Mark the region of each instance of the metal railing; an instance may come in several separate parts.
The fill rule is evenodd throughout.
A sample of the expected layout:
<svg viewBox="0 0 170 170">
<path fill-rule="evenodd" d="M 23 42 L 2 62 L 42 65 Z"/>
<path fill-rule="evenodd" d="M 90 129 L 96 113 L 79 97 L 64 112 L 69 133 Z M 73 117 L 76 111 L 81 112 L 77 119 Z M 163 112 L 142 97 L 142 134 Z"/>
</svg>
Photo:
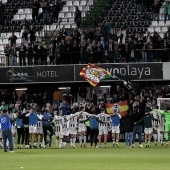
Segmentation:
<svg viewBox="0 0 170 170">
<path fill-rule="evenodd" d="M 170 48 L 164 48 L 162 49 L 150 49 L 132 50 L 128 50 L 110 51 L 106 50 L 98 51 L 82 51 L 58 52 L 58 51 L 53 54 L 52 55 L 49 51 L 45 54 L 46 53 L 30 53 L 29 56 L 26 52 L 23 56 L 16 54 L 18 55 L 6 54 L 0 54 L 0 66 L 12 66 L 43 65 L 52 65 L 73 64 L 86 64 L 90 62 L 91 63 L 121 63 L 142 62 L 170 62 Z"/>
</svg>

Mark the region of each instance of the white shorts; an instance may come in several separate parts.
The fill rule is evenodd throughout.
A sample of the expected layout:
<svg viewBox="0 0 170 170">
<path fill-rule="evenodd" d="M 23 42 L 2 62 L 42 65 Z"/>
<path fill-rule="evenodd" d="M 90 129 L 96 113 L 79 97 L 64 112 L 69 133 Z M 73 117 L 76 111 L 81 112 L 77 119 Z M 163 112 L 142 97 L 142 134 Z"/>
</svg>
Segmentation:
<svg viewBox="0 0 170 170">
<path fill-rule="evenodd" d="M 120 129 L 119 126 L 112 126 L 112 132 L 113 134 L 118 133 L 120 133 Z"/>
<path fill-rule="evenodd" d="M 104 135 L 102 134 L 107 135 L 108 134 L 108 130 L 107 126 L 100 126 L 99 129 L 99 136 Z"/>
<path fill-rule="evenodd" d="M 36 133 L 39 134 L 43 134 L 43 128 L 38 128 L 37 126 L 36 131 Z"/>
<path fill-rule="evenodd" d="M 69 130 L 69 134 L 76 135 L 77 133 L 76 127 L 70 127 Z"/>
<path fill-rule="evenodd" d="M 37 126 L 35 126 L 29 125 L 29 133 L 37 133 Z"/>
<path fill-rule="evenodd" d="M 67 129 L 63 129 L 62 134 L 64 136 L 69 136 L 69 130 Z"/>
<path fill-rule="evenodd" d="M 2 138 L 2 130 L 0 130 L 0 138 Z"/>
<path fill-rule="evenodd" d="M 152 128 L 145 128 L 144 131 L 144 133 L 148 135 L 151 134 L 152 134 L 153 130 Z"/>
<path fill-rule="evenodd" d="M 163 127 L 160 125 L 153 125 L 153 129 L 159 131 L 163 131 Z"/>
<path fill-rule="evenodd" d="M 63 135 L 61 131 L 60 132 L 56 131 L 55 133 L 56 137 L 63 138 Z"/>
<path fill-rule="evenodd" d="M 85 123 L 81 123 L 80 122 L 79 127 L 78 131 L 80 132 L 84 132 L 87 131 L 87 128 Z"/>
<path fill-rule="evenodd" d="M 14 134 L 18 131 L 17 130 L 16 126 L 12 126 L 12 130 L 11 128 L 12 134 Z"/>
</svg>

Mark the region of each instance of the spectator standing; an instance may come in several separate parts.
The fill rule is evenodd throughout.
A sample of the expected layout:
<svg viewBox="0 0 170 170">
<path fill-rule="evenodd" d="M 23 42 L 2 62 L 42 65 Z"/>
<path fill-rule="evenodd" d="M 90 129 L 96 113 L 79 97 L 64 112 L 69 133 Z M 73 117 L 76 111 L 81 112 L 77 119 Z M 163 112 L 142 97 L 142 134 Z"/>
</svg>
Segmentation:
<svg viewBox="0 0 170 170">
<path fill-rule="evenodd" d="M 34 26 L 32 25 L 31 24 L 31 29 L 29 31 L 30 36 L 30 40 L 31 46 L 33 46 L 35 42 L 36 38 L 36 31 Z"/>
<path fill-rule="evenodd" d="M 85 86 L 83 84 L 79 89 L 80 102 L 82 102 L 84 100 L 85 102 L 87 95 L 88 92 Z"/>
<path fill-rule="evenodd" d="M 30 29 L 29 24 L 26 18 L 24 18 L 23 22 L 22 20 L 20 27 L 21 25 L 21 28 L 25 27 L 27 31 Z"/>
<path fill-rule="evenodd" d="M 161 4 L 156 1 L 153 5 L 152 7 L 153 11 L 153 16 L 155 22 L 156 20 L 158 24 L 159 22 L 159 16 L 160 8 L 161 6 L 159 5 Z"/>
<path fill-rule="evenodd" d="M 3 26 L 4 20 L 4 10 L 5 8 L 1 0 L 0 3 L 0 24 L 2 24 Z"/>
<path fill-rule="evenodd" d="M 49 49 L 49 61 L 50 59 L 49 63 L 50 65 L 54 65 L 54 59 L 56 55 L 56 49 L 53 43 L 51 43 Z"/>
<path fill-rule="evenodd" d="M 48 2 L 45 2 L 42 8 L 43 10 L 43 17 L 45 21 L 46 25 L 48 23 L 50 10 L 50 6 L 49 6 Z"/>
<path fill-rule="evenodd" d="M 41 60 L 41 65 L 47 65 L 47 57 L 48 53 L 47 55 L 48 50 L 46 45 L 44 41 L 41 43 L 41 53 L 42 51 Z"/>
<path fill-rule="evenodd" d="M 26 46 L 28 41 L 28 31 L 27 31 L 25 26 L 24 25 L 21 31 L 21 41 L 23 42 L 24 46 Z"/>
<path fill-rule="evenodd" d="M 25 59 L 26 51 L 26 47 L 22 41 L 21 44 L 18 48 L 19 54 L 19 58 L 20 66 L 23 66 L 24 65 L 25 67 L 26 63 Z"/>
<path fill-rule="evenodd" d="M 80 46 L 80 60 L 81 64 L 83 64 L 87 63 L 87 57 L 86 52 L 87 44 L 85 39 L 84 37 L 82 41 L 81 39 Z"/>
<path fill-rule="evenodd" d="M 40 4 L 41 3 L 37 2 L 37 0 L 34 0 L 33 4 L 32 2 L 32 16 L 33 22 L 34 24 L 35 20 L 38 20 L 39 16 L 38 17 L 39 13 Z"/>
<path fill-rule="evenodd" d="M 39 54 L 39 49 L 40 51 L 39 46 L 39 41 L 36 41 L 35 45 L 34 45 L 33 49 L 34 55 L 33 53 L 34 59 L 34 65 L 37 65 L 38 64 Z"/>
<path fill-rule="evenodd" d="M 53 93 L 53 105 L 58 104 L 59 106 L 61 99 L 62 101 L 62 93 L 60 92 L 58 88 L 57 87 Z"/>
<path fill-rule="evenodd" d="M 141 14 L 142 12 L 142 0 L 136 0 L 137 10 L 137 14 Z"/>
<path fill-rule="evenodd" d="M 81 24 L 81 12 L 77 6 L 76 9 L 74 21 L 77 25 L 78 28 L 80 28 Z"/>
<path fill-rule="evenodd" d="M 27 56 L 28 66 L 33 65 L 33 51 L 32 47 L 30 43 L 28 43 L 27 47 L 26 58 Z"/>
<path fill-rule="evenodd" d="M 12 66 L 17 66 L 17 50 L 18 50 L 15 43 L 14 45 L 13 43 L 13 45 L 10 50 L 11 62 Z"/>
<path fill-rule="evenodd" d="M 170 4 L 167 0 L 166 2 L 162 4 L 163 11 L 164 17 L 164 22 L 166 25 L 167 16 L 169 21 L 170 19 Z"/>
<path fill-rule="evenodd" d="M 52 8 L 53 14 L 52 14 L 54 21 L 54 22 L 58 22 L 58 19 L 59 13 L 61 9 L 60 2 L 59 4 L 58 0 L 54 0 L 56 1 L 54 2 Z"/>
<path fill-rule="evenodd" d="M 113 53 L 114 47 L 113 40 L 111 39 L 109 39 L 109 42 L 107 46 L 108 56 L 108 58 L 109 62 L 113 63 L 114 62 L 114 58 Z"/>
<path fill-rule="evenodd" d="M 12 45 L 15 44 L 16 46 L 17 35 L 16 37 L 13 31 L 12 34 L 8 39 L 10 42 L 10 47 L 14 46 Z"/>
<path fill-rule="evenodd" d="M 9 44 L 6 44 L 4 47 L 4 51 L 7 61 L 7 66 L 9 66 L 9 60 L 10 52 L 10 48 Z"/>
</svg>

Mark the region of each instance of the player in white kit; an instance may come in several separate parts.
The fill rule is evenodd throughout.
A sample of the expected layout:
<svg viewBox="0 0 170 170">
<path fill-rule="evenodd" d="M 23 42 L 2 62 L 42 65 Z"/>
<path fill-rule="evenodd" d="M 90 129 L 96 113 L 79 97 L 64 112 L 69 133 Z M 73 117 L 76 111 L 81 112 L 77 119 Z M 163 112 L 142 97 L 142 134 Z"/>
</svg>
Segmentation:
<svg viewBox="0 0 170 170">
<path fill-rule="evenodd" d="M 16 126 L 16 122 L 14 121 L 12 123 L 12 129 L 11 129 L 13 137 L 13 145 L 15 149 L 15 138 L 17 130 Z M 16 113 L 17 112 L 19 111 L 16 111 L 12 114 L 11 112 L 10 116 L 11 120 L 14 120 L 15 120 L 17 116 Z"/>
<path fill-rule="evenodd" d="M 162 146 L 163 146 L 163 122 L 162 115 L 157 113 L 158 112 L 154 109 L 150 112 L 152 113 L 154 118 L 157 119 L 158 119 L 158 121 L 154 121 L 152 122 L 154 135 L 155 146 L 157 146 L 157 142 L 160 141 Z M 157 107 L 156 105 L 156 109 L 159 109 L 158 105 Z"/>
<path fill-rule="evenodd" d="M 67 120 L 68 116 L 69 115 L 65 115 L 64 118 L 63 125 L 62 123 L 62 128 L 63 142 L 63 147 L 66 147 L 67 137 L 68 139 L 69 133 L 69 121 Z"/>
<path fill-rule="evenodd" d="M 58 113 L 54 116 L 54 124 L 55 128 L 56 142 L 56 146 L 61 148 L 62 144 L 63 135 L 62 132 L 62 125 L 64 121 L 64 116 L 63 118 L 60 114 L 60 112 L 56 112 Z M 59 143 L 59 147 L 58 145 Z"/>
<path fill-rule="evenodd" d="M 42 148 L 43 136 L 43 127 L 42 122 L 43 116 L 41 112 L 41 110 L 37 110 L 39 111 L 37 113 L 40 119 L 38 119 L 36 131 L 37 137 L 36 136 L 37 140 L 37 144 L 38 142 L 38 136 L 40 136 L 40 139 L 39 148 Z"/>
<path fill-rule="evenodd" d="M 77 116 L 78 118 L 77 114 L 73 114 L 69 115 L 66 119 L 68 122 L 69 120 L 69 129 L 70 139 L 70 143 L 72 148 L 76 148 L 75 144 L 76 140 L 77 128 Z"/>
<path fill-rule="evenodd" d="M 79 136 L 79 140 L 81 148 L 84 148 L 82 147 L 86 148 L 86 134 L 87 128 L 85 123 L 79 123 L 82 121 L 86 120 L 90 115 L 89 113 L 85 112 L 85 108 L 83 105 L 80 109 L 82 111 L 74 113 L 78 115 L 77 119 L 78 117 L 79 122 L 78 126 Z"/>
<path fill-rule="evenodd" d="M 99 121 L 99 149 L 101 147 L 101 143 L 102 135 L 104 135 L 104 148 L 106 148 L 107 137 L 108 133 L 108 119 L 110 119 L 110 116 L 109 115 L 105 113 L 105 109 L 103 108 L 101 108 L 101 113 L 97 115 L 96 116 L 97 120 L 98 118 L 100 122 L 101 121 L 100 123 Z M 101 123 L 102 121 L 104 123 Z"/>
</svg>

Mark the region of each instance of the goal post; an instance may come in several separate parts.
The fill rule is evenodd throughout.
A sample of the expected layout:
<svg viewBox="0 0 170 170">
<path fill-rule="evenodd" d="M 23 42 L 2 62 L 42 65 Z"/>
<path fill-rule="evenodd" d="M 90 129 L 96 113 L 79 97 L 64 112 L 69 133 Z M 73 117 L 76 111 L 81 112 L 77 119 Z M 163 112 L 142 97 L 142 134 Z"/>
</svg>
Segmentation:
<svg viewBox="0 0 170 170">
<path fill-rule="evenodd" d="M 157 98 L 157 104 L 160 110 L 166 110 L 167 107 L 170 107 L 170 98 Z"/>
</svg>

